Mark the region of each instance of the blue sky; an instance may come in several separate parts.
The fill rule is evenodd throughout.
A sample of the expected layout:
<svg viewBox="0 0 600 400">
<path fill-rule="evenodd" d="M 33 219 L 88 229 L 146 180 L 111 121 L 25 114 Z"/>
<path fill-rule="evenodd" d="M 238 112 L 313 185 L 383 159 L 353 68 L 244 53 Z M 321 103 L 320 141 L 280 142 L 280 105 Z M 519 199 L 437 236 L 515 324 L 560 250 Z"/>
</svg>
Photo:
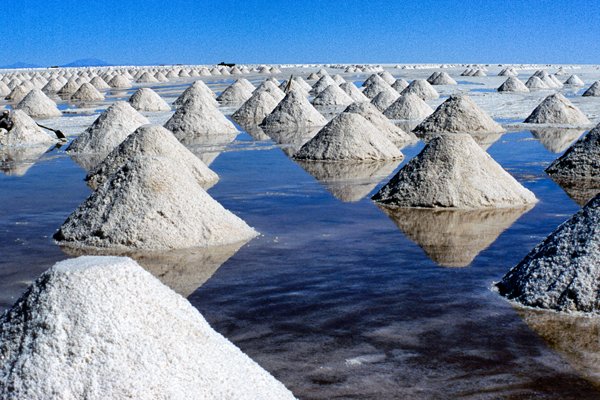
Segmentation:
<svg viewBox="0 0 600 400">
<path fill-rule="evenodd" d="M 259 1 L 255 0 L 237 1 L 216 0 L 208 1 L 133 1 L 121 0 L 87 1 L 61 0 L 25 1 L 3 2 L 0 32 L 0 65 L 20 61 L 43 65 L 60 64 L 81 58 L 99 58 L 115 64 L 190 63 L 213 63 L 221 61 L 243 63 L 296 63 L 305 62 L 376 63 L 456 62 L 573 63 L 600 63 L 600 5 L 597 1 L 561 0 L 484 0 L 356 1 Z"/>
</svg>

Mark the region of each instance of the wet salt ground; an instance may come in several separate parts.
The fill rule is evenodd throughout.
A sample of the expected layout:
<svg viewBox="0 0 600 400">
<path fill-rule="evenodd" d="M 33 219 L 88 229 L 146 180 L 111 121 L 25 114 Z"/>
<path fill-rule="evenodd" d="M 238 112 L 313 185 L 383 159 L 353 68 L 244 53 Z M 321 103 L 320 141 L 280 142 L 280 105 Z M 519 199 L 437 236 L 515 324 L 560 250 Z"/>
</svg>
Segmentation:
<svg viewBox="0 0 600 400">
<path fill-rule="evenodd" d="M 535 333 L 511 306 L 489 289 L 501 276 L 579 207 L 542 170 L 559 155 L 547 151 L 529 132 L 507 133 L 488 149 L 490 154 L 541 199 L 534 209 L 525 213 L 466 268 L 446 268 L 438 266 L 387 217 L 368 197 L 353 203 L 342 202 L 269 141 L 254 142 L 245 132 L 210 164 L 222 180 L 208 192 L 262 233 L 221 266 L 210 280 L 188 297 L 215 329 L 225 335 L 302 399 L 465 398 L 599 398 L 600 392 L 571 365 L 568 355 L 555 351 Z M 0 255 L 0 308 L 7 308 L 33 279 L 57 260 L 67 258 L 51 240 L 52 233 L 90 192 L 82 181 L 85 174 L 61 149 L 48 153 L 22 177 L 0 176 Z M 403 150 L 408 160 L 420 151 L 421 143 Z"/>
</svg>

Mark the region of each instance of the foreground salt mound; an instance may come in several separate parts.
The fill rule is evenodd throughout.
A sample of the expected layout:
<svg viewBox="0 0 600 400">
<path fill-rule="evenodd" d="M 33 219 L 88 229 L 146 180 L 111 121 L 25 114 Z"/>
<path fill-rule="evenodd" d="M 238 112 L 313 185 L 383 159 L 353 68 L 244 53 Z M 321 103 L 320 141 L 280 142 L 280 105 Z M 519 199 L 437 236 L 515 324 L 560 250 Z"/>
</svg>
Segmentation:
<svg viewBox="0 0 600 400">
<path fill-rule="evenodd" d="M 533 249 L 522 261 L 503 277 L 502 281 L 497 284 L 500 294 L 527 306 L 568 312 L 576 311 L 600 314 L 600 233 L 600 193 L 582 209 L 561 225 L 542 242 Z"/>
<path fill-rule="evenodd" d="M 218 103 L 215 99 L 215 95 L 213 91 L 202 81 L 198 80 L 185 90 L 173 103 L 175 106 L 180 106 L 191 100 L 196 101 L 202 101 L 212 105 L 216 107 Z"/>
<path fill-rule="evenodd" d="M 61 261 L 41 275 L 25 293 L 0 319 L 0 353 L 3 361 L 0 365 L 0 398 L 40 400 L 79 399 L 97 400 L 102 399 L 293 399 L 293 395 L 279 382 L 225 338 L 212 329 L 200 313 L 185 299 L 164 285 L 130 258 L 122 257 L 87 257 Z"/>
<path fill-rule="evenodd" d="M 96 154 L 99 162 L 105 157 L 125 139 L 130 134 L 140 126 L 150 123 L 147 119 L 133 108 L 128 102 L 120 101 L 113 104 L 107 109 L 81 134 L 74 140 L 67 149 L 67 152 L 74 153 L 79 153 Z"/>
<path fill-rule="evenodd" d="M 529 92 L 529 88 L 521 81 L 515 76 L 511 76 L 496 90 L 499 92 L 519 92 L 524 93 Z"/>
<path fill-rule="evenodd" d="M 328 86 L 319 93 L 313 100 L 312 104 L 316 106 L 346 106 L 353 103 L 353 99 L 343 90 L 336 84 L 333 84 Z"/>
<path fill-rule="evenodd" d="M 216 101 L 223 103 L 242 103 L 248 100 L 252 96 L 252 92 L 255 90 L 253 86 L 250 89 L 246 84 L 239 80 L 238 80 L 229 86 L 217 97 Z"/>
<path fill-rule="evenodd" d="M 400 93 L 401 95 L 411 93 L 415 94 L 425 101 L 429 100 L 433 100 L 439 98 L 438 92 L 433 88 L 431 84 L 425 80 L 421 79 L 414 80 Z"/>
<path fill-rule="evenodd" d="M 595 81 L 582 95 L 582 96 L 587 97 L 599 97 L 600 95 L 600 81 Z"/>
<path fill-rule="evenodd" d="M 418 155 L 407 163 L 372 199 L 378 202 L 399 207 L 475 209 L 491 208 L 518 207 L 537 202 L 535 195 L 520 184 L 477 144 L 469 134 L 455 134 L 434 137 Z"/>
<path fill-rule="evenodd" d="M 302 94 L 291 90 L 269 115 L 267 115 L 260 125 L 269 129 L 285 129 L 303 127 L 321 126 L 327 124 L 326 120 Z"/>
<path fill-rule="evenodd" d="M 45 119 L 63 116 L 61 112 L 57 107 L 56 103 L 47 96 L 40 89 L 34 88 L 17 104 L 15 108 L 23 111 L 32 118 Z"/>
<path fill-rule="evenodd" d="M 556 93 L 545 98 L 532 112 L 525 120 L 524 123 L 541 124 L 581 125 L 589 125 L 590 123 L 589 119 L 576 107 L 566 98 L 561 93 Z"/>
<path fill-rule="evenodd" d="M 232 115 L 232 119 L 237 122 L 243 125 L 250 124 L 258 124 L 262 122 L 266 116 L 270 114 L 274 110 L 278 103 L 278 101 L 269 91 L 265 90 L 263 91 L 255 91 L 249 99 L 237 110 Z"/>
<path fill-rule="evenodd" d="M 409 93 L 402 95 L 391 104 L 383 113 L 387 117 L 391 119 L 416 120 L 421 120 L 433 113 L 433 109 L 417 95 L 412 93 Z"/>
<path fill-rule="evenodd" d="M 137 156 L 160 156 L 170 158 L 179 164 L 177 171 L 187 168 L 195 178 L 198 184 L 207 190 L 219 180 L 218 175 L 211 170 L 197 157 L 175 138 L 171 132 L 159 125 L 147 125 L 139 128 L 130 135 L 87 175 L 86 180 L 91 189 L 97 189 L 116 172 L 129 160 Z"/>
<path fill-rule="evenodd" d="M 27 146 L 50 145 L 58 142 L 58 139 L 49 135 L 40 127 L 36 124 L 34 120 L 21 110 L 15 110 L 10 113 L 14 124 L 12 129 L 8 132 L 4 130 L 0 130 L 0 146 L 5 146 L 9 147 L 16 146 Z"/>
<path fill-rule="evenodd" d="M 308 160 L 343 161 L 376 161 L 402 159 L 403 155 L 393 143 L 371 123 L 359 114 L 343 112 L 332 120 L 324 127 L 295 154 L 293 158 Z"/>
<path fill-rule="evenodd" d="M 428 117 L 415 128 L 413 132 L 422 134 L 431 133 L 498 133 L 505 132 L 505 129 L 497 123 L 469 97 L 465 95 L 452 95 L 443 103 Z"/>
<path fill-rule="evenodd" d="M 214 106 L 202 100 L 189 100 L 178 108 L 171 118 L 165 123 L 164 127 L 173 132 L 178 139 L 203 135 L 212 135 L 237 134 L 238 130 L 232 122 L 225 117 L 226 116 Z"/>
<path fill-rule="evenodd" d="M 407 133 L 399 127 L 395 125 L 373 105 L 368 102 L 357 102 L 348 106 L 344 111 L 348 113 L 355 113 L 359 114 L 366 119 L 372 124 L 392 142 L 398 146 L 403 146 L 411 142 L 415 142 L 418 140 L 412 132 Z"/>
<path fill-rule="evenodd" d="M 168 103 L 163 99 L 153 90 L 149 88 L 140 88 L 130 97 L 128 101 L 135 110 L 142 111 L 151 112 L 170 111 L 171 109 Z"/>
<path fill-rule="evenodd" d="M 573 180 L 600 180 L 600 123 L 582 138 L 568 149 L 564 154 L 553 162 L 545 171 L 554 178 Z"/>
<path fill-rule="evenodd" d="M 247 240 L 258 234 L 242 220 L 224 208 L 202 189 L 188 168 L 181 169 L 181 163 L 166 157 L 148 156 L 138 156 L 125 163 L 101 186 L 69 216 L 54 237 L 59 244 L 83 248 L 97 248 L 163 250 L 221 245 Z"/>
</svg>

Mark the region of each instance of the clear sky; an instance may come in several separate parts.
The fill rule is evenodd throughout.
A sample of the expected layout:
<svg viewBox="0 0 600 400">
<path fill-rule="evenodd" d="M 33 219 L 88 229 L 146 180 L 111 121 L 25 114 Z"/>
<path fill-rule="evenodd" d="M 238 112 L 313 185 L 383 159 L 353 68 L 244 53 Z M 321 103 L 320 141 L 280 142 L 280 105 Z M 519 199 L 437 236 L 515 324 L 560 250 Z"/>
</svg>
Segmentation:
<svg viewBox="0 0 600 400">
<path fill-rule="evenodd" d="M 80 58 L 99 58 L 114 64 L 184 63 L 196 64 L 221 62 L 252 63 L 418 63 L 486 62 L 495 63 L 600 63 L 600 0 L 493 0 L 343 1 L 284 0 L 274 1 L 244 0 L 180 1 L 76 0 L 11 1 L 3 0 L 0 15 L 0 65 L 19 61 L 43 65 L 63 64 Z"/>
</svg>

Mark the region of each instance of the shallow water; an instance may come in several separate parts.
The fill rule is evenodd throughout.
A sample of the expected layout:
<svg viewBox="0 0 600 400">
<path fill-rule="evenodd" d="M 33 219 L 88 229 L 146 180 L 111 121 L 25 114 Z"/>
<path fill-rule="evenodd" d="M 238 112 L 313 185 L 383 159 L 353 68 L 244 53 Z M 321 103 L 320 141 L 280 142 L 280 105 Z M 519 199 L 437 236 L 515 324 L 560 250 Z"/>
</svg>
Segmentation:
<svg viewBox="0 0 600 400">
<path fill-rule="evenodd" d="M 387 179 L 370 172 L 368 183 L 363 173 L 354 180 L 345 170 L 343 182 L 331 182 L 331 171 L 316 172 L 291 160 L 280 146 L 260 135 L 240 134 L 209 166 L 220 175 L 220 181 L 208 193 L 263 234 L 218 262 L 226 261 L 218 270 L 211 264 L 212 277 L 188 297 L 215 329 L 225 335 L 302 399 L 486 398 L 600 398 L 598 373 L 581 359 L 598 358 L 600 346 L 566 344 L 561 329 L 577 337 L 582 323 L 558 323 L 533 316 L 526 310 L 516 310 L 489 288 L 580 206 L 543 172 L 565 144 L 523 131 L 506 133 L 489 146 L 488 152 L 541 200 L 533 209 L 516 215 L 480 215 L 422 218 L 416 213 L 395 221 L 368 199 Z M 27 285 L 54 262 L 68 257 L 51 240 L 52 233 L 90 192 L 83 182 L 85 171 L 72 161 L 62 148 L 43 154 L 36 164 L 18 169 L 21 176 L 0 174 L 0 310 L 10 306 Z M 402 150 L 408 160 L 422 149 L 423 142 Z M 445 262 L 456 248 L 470 257 Z M 401 165 L 376 170 L 393 174 Z M 573 345 L 579 349 L 579 358 L 573 358 Z M 485 236 L 485 240 L 473 240 L 473 235 Z M 177 279 L 186 280 L 185 269 Z M 175 92 L 183 87 L 163 89 Z"/>
</svg>

